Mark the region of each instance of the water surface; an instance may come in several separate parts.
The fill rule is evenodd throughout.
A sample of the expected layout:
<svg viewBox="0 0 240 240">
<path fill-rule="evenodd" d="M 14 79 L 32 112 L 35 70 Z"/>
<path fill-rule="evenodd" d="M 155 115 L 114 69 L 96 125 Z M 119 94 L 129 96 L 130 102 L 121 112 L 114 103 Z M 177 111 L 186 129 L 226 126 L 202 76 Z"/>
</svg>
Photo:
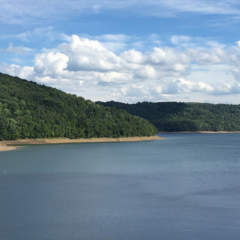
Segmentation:
<svg viewBox="0 0 240 240">
<path fill-rule="evenodd" d="M 165 134 L 165 140 L 149 142 L 123 143 L 95 143 L 28 146 L 13 152 L 0 152 L 0 240 L 132 240 L 214 240 L 239 239 L 240 233 L 240 150 L 239 146 L 240 134 Z"/>
</svg>

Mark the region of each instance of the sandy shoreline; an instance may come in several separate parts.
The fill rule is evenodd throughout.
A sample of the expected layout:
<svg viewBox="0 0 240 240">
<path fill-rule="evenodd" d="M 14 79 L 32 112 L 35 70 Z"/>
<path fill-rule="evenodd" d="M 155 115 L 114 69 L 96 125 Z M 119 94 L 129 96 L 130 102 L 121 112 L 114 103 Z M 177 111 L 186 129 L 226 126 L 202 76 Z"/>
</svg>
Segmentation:
<svg viewBox="0 0 240 240">
<path fill-rule="evenodd" d="M 0 143 L 0 152 L 5 151 L 10 151 L 15 150 L 18 148 L 15 146 L 10 146 L 3 144 Z"/>
<path fill-rule="evenodd" d="M 19 147 L 16 146 L 28 145 L 45 144 L 57 144 L 78 143 L 94 143 L 115 142 L 128 142 L 149 141 L 158 140 L 162 139 L 161 137 L 157 136 L 151 136 L 149 137 L 131 137 L 111 138 L 99 138 L 79 139 L 58 138 L 40 139 L 24 139 L 12 140 L 0 141 L 0 151 L 8 151 L 15 150 Z"/>
</svg>

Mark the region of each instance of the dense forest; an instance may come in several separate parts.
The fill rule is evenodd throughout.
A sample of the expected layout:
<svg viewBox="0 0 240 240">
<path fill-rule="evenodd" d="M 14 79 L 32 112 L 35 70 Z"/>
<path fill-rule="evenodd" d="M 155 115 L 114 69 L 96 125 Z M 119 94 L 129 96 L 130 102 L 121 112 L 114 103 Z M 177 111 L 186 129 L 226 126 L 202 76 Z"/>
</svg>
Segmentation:
<svg viewBox="0 0 240 240">
<path fill-rule="evenodd" d="M 67 94 L 59 90 L 15 77 L 0 73 L 0 139 L 39 138 L 64 137 L 75 138 L 108 137 L 149 136 L 157 134 L 157 129 L 146 120 L 128 113 L 124 110 L 101 106 L 90 101 L 74 95 Z"/>
<path fill-rule="evenodd" d="M 145 102 L 134 104 L 127 104 L 116 102 L 110 101 L 112 102 L 97 102 L 100 104 L 107 106 L 114 107 L 117 109 L 123 109 L 130 113 L 144 118 L 148 120 L 152 123 L 157 127 L 159 131 L 240 131 L 240 105 L 215 104 L 195 103 L 162 102 L 154 103 L 149 102 Z"/>
</svg>

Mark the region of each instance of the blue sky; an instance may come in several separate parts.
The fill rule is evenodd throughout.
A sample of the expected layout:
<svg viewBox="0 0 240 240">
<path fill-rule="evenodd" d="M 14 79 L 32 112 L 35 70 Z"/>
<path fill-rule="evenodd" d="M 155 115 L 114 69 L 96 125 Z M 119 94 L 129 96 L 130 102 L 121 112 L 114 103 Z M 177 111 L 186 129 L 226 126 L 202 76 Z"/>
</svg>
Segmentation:
<svg viewBox="0 0 240 240">
<path fill-rule="evenodd" d="M 147 1 L 139 0 L 110 0 L 64 0 L 60 2 L 56 0 L 47 1 L 19 0 L 0 0 L 1 7 L 0 18 L 1 33 L 0 38 L 0 71 L 51 86 L 94 100 L 114 100 L 127 102 L 148 101 L 193 101 L 223 103 L 240 103 L 240 38 L 238 31 L 240 20 L 240 3 L 235 0 L 221 0 L 217 1 L 209 0 L 151 0 Z"/>
</svg>

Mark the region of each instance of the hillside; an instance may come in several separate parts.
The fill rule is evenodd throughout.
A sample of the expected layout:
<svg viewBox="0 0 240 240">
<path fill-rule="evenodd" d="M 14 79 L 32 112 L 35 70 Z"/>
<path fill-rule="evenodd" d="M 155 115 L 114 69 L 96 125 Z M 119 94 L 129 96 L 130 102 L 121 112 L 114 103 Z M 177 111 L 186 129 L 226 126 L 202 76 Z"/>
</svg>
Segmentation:
<svg viewBox="0 0 240 240">
<path fill-rule="evenodd" d="M 99 105 L 74 95 L 67 94 L 59 90 L 41 85 L 4 74 L 0 74 L 0 139 L 3 140 L 11 139 L 65 137 L 72 138 L 112 137 L 145 136 L 156 135 L 157 129 L 147 121 L 139 117 L 131 115 L 125 111 Z"/>
<path fill-rule="evenodd" d="M 142 117 L 148 120 L 152 123 L 157 127 L 159 131 L 240 131 L 240 105 L 215 104 L 195 103 L 162 102 L 154 103 L 149 102 L 145 102 L 134 104 L 127 104 L 111 101 L 113 102 L 97 102 L 100 104 L 107 106 L 114 107 L 117 109 L 123 109 L 127 111 L 132 114 Z"/>
</svg>

